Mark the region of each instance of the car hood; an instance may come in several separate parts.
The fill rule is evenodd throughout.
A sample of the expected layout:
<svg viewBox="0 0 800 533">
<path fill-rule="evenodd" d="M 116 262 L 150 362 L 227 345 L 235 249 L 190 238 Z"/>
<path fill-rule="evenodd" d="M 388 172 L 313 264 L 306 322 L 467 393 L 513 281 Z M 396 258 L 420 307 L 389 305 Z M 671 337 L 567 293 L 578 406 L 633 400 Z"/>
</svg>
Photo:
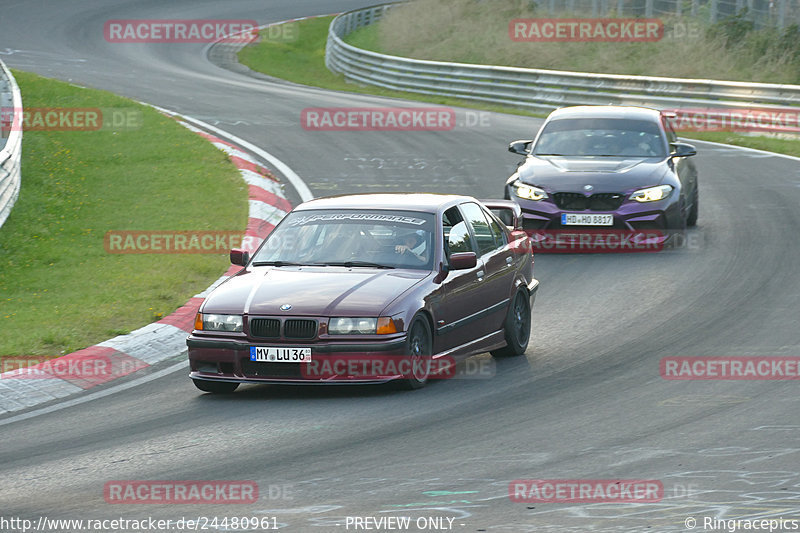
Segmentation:
<svg viewBox="0 0 800 533">
<path fill-rule="evenodd" d="M 591 185 L 594 192 L 617 192 L 660 184 L 668 167 L 668 162 L 663 158 L 586 157 L 541 157 L 529 156 L 517 171 L 519 178 L 525 183 L 543 188 L 549 191 L 572 192 L 583 192 L 586 185 Z"/>
<path fill-rule="evenodd" d="M 265 315 L 318 316 L 377 316 L 396 298 L 429 275 L 429 271 L 405 270 L 378 270 L 370 268 L 322 267 L 255 267 L 237 274 L 218 287 L 205 301 L 202 311 L 210 313 Z M 290 305 L 291 309 L 281 310 L 284 305 Z"/>
</svg>

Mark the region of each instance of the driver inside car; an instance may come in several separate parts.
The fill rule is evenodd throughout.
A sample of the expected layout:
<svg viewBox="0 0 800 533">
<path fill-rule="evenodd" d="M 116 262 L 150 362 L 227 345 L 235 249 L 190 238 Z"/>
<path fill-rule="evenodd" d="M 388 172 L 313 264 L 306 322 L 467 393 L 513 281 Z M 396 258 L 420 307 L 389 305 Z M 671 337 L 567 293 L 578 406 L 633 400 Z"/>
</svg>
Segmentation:
<svg viewBox="0 0 800 533">
<path fill-rule="evenodd" d="M 425 239 L 418 232 L 411 232 L 399 236 L 398 242 L 402 243 L 395 246 L 395 252 L 403 258 L 407 258 L 420 263 L 427 263 L 427 248 L 424 244 Z"/>
</svg>

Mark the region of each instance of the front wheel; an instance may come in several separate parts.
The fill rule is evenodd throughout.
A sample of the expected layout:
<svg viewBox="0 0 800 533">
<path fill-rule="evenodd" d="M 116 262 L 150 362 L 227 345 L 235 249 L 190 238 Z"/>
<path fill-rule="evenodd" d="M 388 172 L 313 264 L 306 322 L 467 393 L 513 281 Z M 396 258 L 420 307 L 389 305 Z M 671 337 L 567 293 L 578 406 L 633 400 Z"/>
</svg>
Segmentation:
<svg viewBox="0 0 800 533">
<path fill-rule="evenodd" d="M 693 204 L 688 216 L 687 221 L 687 226 L 692 227 L 696 226 L 699 212 L 699 192 L 695 191 Z"/>
<path fill-rule="evenodd" d="M 240 383 L 221 381 L 212 381 L 193 379 L 194 385 L 200 390 L 205 392 L 222 394 L 234 392 L 238 387 Z"/>
<path fill-rule="evenodd" d="M 412 321 L 408 333 L 406 344 L 406 353 L 410 359 L 411 367 L 411 372 L 401 381 L 401 385 L 408 389 L 418 389 L 424 387 L 428 380 L 432 358 L 432 338 L 430 325 L 424 316 L 416 315 Z"/>
<path fill-rule="evenodd" d="M 505 323 L 504 329 L 507 346 L 496 350 L 492 350 L 491 354 L 496 357 L 518 356 L 523 354 L 527 348 L 529 342 L 531 326 L 531 319 L 530 302 L 527 294 L 524 290 L 520 289 L 516 294 L 509 308 Z"/>
</svg>

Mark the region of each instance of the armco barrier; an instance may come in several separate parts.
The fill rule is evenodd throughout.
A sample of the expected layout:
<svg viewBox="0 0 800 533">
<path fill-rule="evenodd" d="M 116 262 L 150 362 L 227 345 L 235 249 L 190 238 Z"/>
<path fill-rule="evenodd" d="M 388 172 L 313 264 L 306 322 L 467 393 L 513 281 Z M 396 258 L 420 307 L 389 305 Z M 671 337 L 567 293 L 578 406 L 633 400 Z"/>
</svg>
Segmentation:
<svg viewBox="0 0 800 533">
<path fill-rule="evenodd" d="M 21 117 L 19 112 L 22 108 L 21 94 L 13 76 L 2 61 L 0 61 L 0 228 L 4 223 L 9 215 L 12 208 L 18 197 L 21 183 L 21 161 L 22 139 Z"/>
<path fill-rule="evenodd" d="M 773 84 L 584 73 L 420 60 L 386 55 L 358 48 L 343 42 L 342 38 L 353 31 L 379 20 L 393 4 L 383 4 L 340 14 L 330 25 L 326 50 L 326 65 L 331 71 L 342 73 L 348 81 L 417 93 L 441 95 L 524 107 L 539 111 L 549 111 L 563 106 L 592 104 L 637 105 L 662 109 L 719 107 L 736 108 L 800 106 L 800 85 Z"/>
</svg>

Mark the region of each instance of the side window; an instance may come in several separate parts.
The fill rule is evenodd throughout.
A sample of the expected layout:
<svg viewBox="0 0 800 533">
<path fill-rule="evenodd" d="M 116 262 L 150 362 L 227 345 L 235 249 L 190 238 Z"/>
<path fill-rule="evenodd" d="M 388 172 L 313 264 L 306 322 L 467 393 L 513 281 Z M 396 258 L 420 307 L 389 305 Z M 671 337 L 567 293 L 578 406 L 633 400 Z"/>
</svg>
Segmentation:
<svg viewBox="0 0 800 533">
<path fill-rule="evenodd" d="M 447 241 L 450 253 L 467 252 L 474 251 L 468 228 L 465 221 L 462 221 L 453 226 L 449 233 Z"/>
<path fill-rule="evenodd" d="M 506 244 L 507 242 L 505 233 L 497 221 L 495 217 L 485 211 L 484 212 L 486 218 L 489 222 L 490 229 L 494 237 L 495 241 L 496 247 L 500 247 Z"/>
<path fill-rule="evenodd" d="M 677 136 L 673 129 L 671 122 L 668 118 L 664 118 L 664 127 L 667 134 L 668 142 L 671 143 L 677 142 Z"/>
<path fill-rule="evenodd" d="M 474 232 L 479 252 L 478 255 L 482 255 L 492 251 L 500 246 L 496 243 L 494 234 L 482 209 L 476 203 L 463 203 L 461 208 L 465 218 L 470 224 Z"/>
<path fill-rule="evenodd" d="M 457 207 L 452 207 L 443 214 L 443 226 L 445 249 L 446 254 L 449 258 L 450 253 L 460 252 L 475 251 L 473 245 L 466 223 Z"/>
</svg>

